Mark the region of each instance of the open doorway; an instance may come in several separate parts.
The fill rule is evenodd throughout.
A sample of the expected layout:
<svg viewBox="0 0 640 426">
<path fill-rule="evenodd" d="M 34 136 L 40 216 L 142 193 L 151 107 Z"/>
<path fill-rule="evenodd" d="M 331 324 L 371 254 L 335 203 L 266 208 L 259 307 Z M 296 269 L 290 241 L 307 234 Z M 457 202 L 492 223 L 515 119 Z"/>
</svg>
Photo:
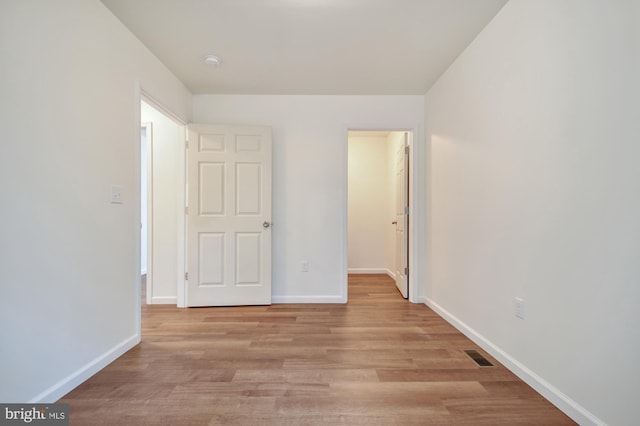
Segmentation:
<svg viewBox="0 0 640 426">
<path fill-rule="evenodd" d="M 152 245 L 150 236 L 148 230 L 152 219 L 151 210 L 147 207 L 152 204 L 152 195 L 151 186 L 152 178 L 151 174 L 152 168 L 152 123 L 144 121 L 141 125 L 140 149 L 141 155 L 140 179 L 141 197 L 140 209 L 141 215 L 140 239 L 141 243 L 140 258 L 141 292 L 141 304 L 147 304 L 151 302 L 146 299 L 152 292 L 148 290 L 152 281 L 149 277 L 149 274 L 153 269 L 150 264 L 153 258 L 152 253 Z"/>
<path fill-rule="evenodd" d="M 179 305 L 179 295 L 184 286 L 185 172 L 185 125 L 154 103 L 142 98 L 141 103 L 141 155 L 140 174 L 141 190 L 140 195 L 141 227 L 140 231 L 141 251 L 140 267 L 142 302 L 148 304 L 170 304 Z"/>
<path fill-rule="evenodd" d="M 347 265 L 349 274 L 387 274 L 395 283 L 401 295 L 405 298 L 409 298 L 409 250 L 410 172 L 409 155 L 412 136 L 410 131 L 348 131 L 348 238 Z"/>
</svg>

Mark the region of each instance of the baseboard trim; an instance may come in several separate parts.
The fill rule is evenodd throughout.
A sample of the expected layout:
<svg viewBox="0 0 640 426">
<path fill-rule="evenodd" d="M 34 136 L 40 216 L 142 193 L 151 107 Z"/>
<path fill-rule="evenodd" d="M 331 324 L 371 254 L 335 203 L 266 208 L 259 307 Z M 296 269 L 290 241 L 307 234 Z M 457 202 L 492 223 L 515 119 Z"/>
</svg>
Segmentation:
<svg viewBox="0 0 640 426">
<path fill-rule="evenodd" d="M 353 275 L 362 274 L 385 274 L 395 280 L 395 275 L 392 271 L 387 268 L 348 268 L 348 274 L 355 274 Z"/>
<path fill-rule="evenodd" d="M 295 303 L 310 304 L 316 303 L 333 304 L 343 304 L 347 301 L 341 296 L 272 296 L 272 303 L 277 304 L 291 304 Z"/>
<path fill-rule="evenodd" d="M 457 329 L 501 363 L 512 372 L 580 425 L 607 426 L 604 422 L 538 375 L 469 326 L 433 301 L 424 297 L 426 306 L 427 305 Z"/>
<path fill-rule="evenodd" d="M 388 274 L 388 269 L 382 268 L 349 268 L 348 271 L 349 274 Z"/>
<path fill-rule="evenodd" d="M 151 298 L 151 304 L 170 304 L 177 305 L 177 297 L 175 296 L 155 296 Z"/>
<path fill-rule="evenodd" d="M 140 336 L 136 334 L 130 338 L 126 339 L 102 355 L 93 360 L 47 389 L 30 400 L 29 403 L 54 403 L 68 393 L 129 350 L 135 346 L 140 342 Z"/>
</svg>

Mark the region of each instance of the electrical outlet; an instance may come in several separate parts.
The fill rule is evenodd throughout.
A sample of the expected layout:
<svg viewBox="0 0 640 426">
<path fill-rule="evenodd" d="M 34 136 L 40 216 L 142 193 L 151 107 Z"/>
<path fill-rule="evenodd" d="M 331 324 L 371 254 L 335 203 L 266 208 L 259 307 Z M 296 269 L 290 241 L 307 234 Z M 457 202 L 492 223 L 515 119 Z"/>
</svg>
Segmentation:
<svg viewBox="0 0 640 426">
<path fill-rule="evenodd" d="M 524 299 L 517 297 L 515 299 L 515 313 L 516 317 L 523 319 L 525 318 L 525 312 Z"/>
<path fill-rule="evenodd" d="M 301 271 L 304 272 L 308 272 L 309 270 L 309 262 L 307 261 L 302 261 L 301 264 Z"/>
</svg>

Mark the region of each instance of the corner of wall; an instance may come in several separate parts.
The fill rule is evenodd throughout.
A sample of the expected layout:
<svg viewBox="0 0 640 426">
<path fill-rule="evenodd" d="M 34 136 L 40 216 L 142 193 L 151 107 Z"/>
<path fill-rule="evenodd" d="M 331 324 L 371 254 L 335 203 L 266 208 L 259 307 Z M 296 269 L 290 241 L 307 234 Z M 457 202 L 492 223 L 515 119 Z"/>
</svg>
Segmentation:
<svg viewBox="0 0 640 426">
<path fill-rule="evenodd" d="M 136 334 L 118 344 L 100 356 L 81 367 L 77 370 L 45 390 L 30 400 L 29 403 L 52 403 L 57 401 L 78 386 L 121 356 L 141 342 L 141 336 Z"/>
</svg>

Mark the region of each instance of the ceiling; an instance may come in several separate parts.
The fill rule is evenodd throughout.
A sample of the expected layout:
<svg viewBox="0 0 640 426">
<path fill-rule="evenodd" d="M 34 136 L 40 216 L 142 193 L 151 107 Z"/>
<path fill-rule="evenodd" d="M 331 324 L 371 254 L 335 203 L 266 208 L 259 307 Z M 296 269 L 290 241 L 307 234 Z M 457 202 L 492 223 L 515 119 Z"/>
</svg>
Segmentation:
<svg viewBox="0 0 640 426">
<path fill-rule="evenodd" d="M 507 0 L 100 0 L 195 94 L 415 95 L 423 95 L 455 59 L 497 13 Z M 219 67 L 204 65 L 203 56 L 214 53 L 223 60 Z"/>
</svg>

